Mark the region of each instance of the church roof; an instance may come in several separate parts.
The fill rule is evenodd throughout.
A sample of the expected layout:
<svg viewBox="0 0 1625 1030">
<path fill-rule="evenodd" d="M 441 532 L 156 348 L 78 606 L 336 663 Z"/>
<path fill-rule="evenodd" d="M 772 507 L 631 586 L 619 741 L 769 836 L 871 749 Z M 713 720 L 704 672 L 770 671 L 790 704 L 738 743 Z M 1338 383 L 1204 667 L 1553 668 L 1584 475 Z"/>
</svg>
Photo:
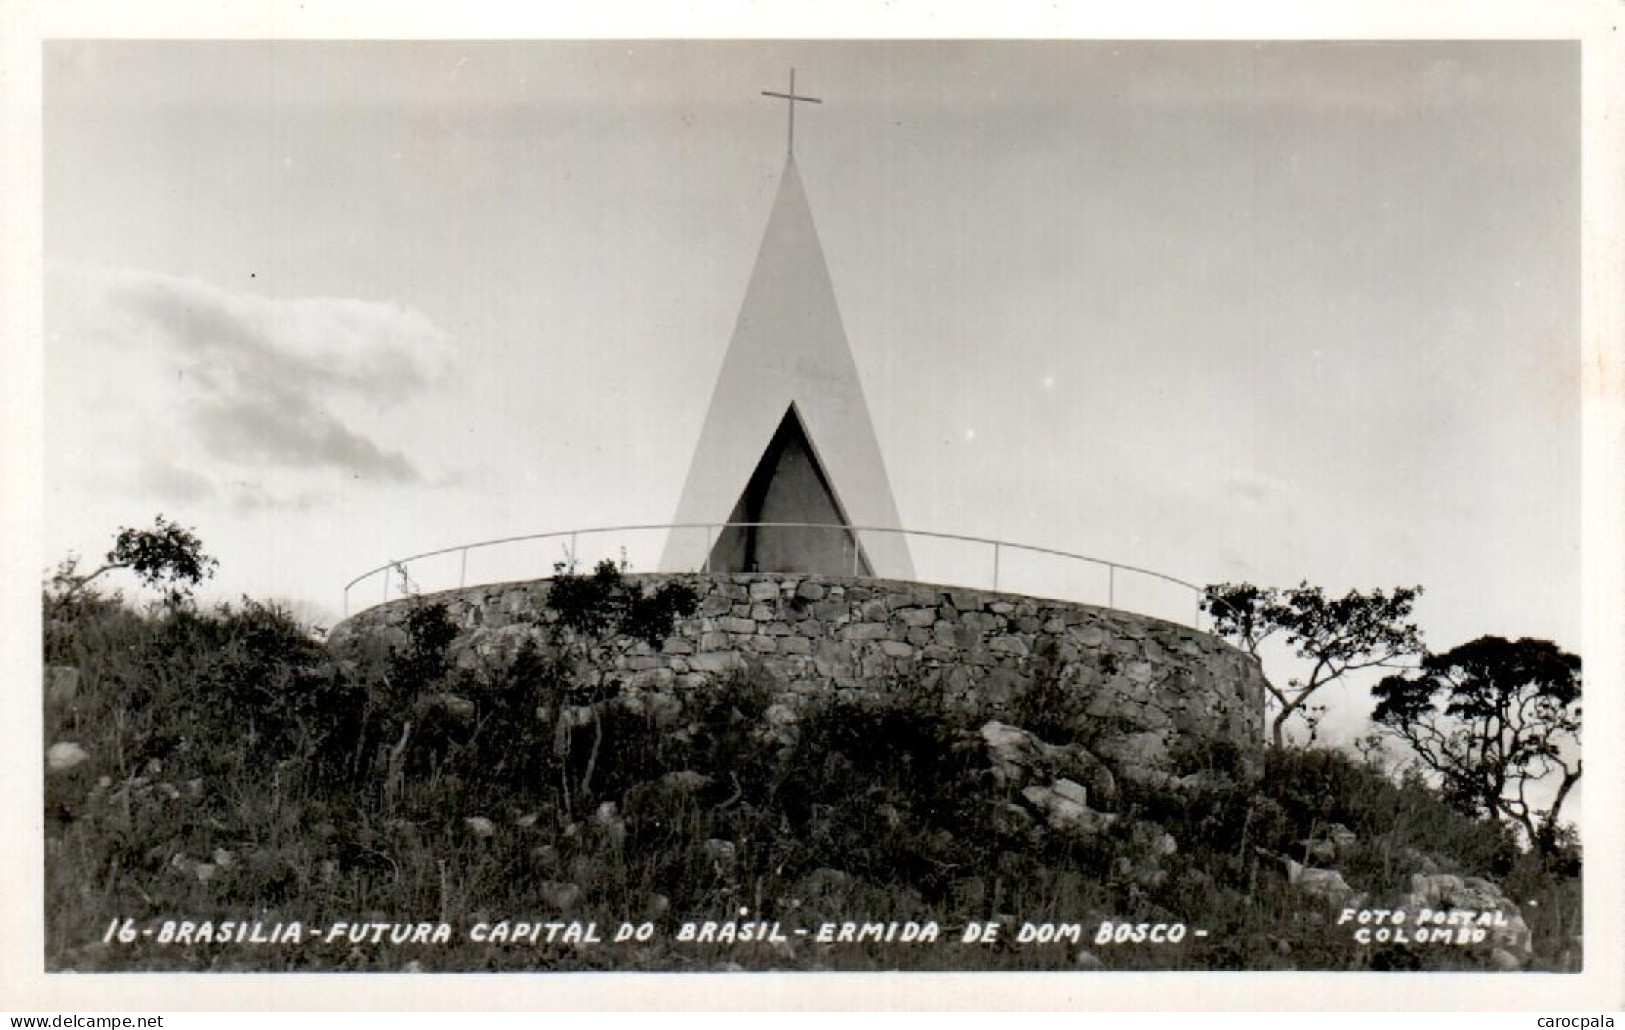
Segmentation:
<svg viewBox="0 0 1625 1030">
<path fill-rule="evenodd" d="M 898 513 L 794 154 L 788 157 L 729 348 L 720 371 L 674 520 L 679 523 L 721 523 L 729 518 L 792 403 L 839 508 L 852 526 L 900 527 Z M 899 533 L 862 533 L 860 545 L 875 576 L 912 580 L 913 568 L 905 538 Z M 670 571 L 704 568 L 710 544 L 699 531 L 672 530 L 661 565 Z"/>
</svg>

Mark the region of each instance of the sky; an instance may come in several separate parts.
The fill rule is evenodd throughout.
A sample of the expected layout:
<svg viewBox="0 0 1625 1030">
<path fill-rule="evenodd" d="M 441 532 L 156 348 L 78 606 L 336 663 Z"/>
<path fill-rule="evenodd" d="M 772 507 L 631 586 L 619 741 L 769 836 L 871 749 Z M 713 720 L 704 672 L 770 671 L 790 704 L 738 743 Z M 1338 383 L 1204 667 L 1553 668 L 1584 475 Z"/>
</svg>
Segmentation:
<svg viewBox="0 0 1625 1030">
<path fill-rule="evenodd" d="M 1029 543 L 1154 569 L 1189 581 L 1426 589 L 1417 613 L 1437 651 L 1489 633 L 1580 646 L 1580 51 L 1570 43 L 49 42 L 44 50 L 45 556 L 103 554 L 116 530 L 164 513 L 196 529 L 221 567 L 205 598 L 278 598 L 327 626 L 342 613 L 346 581 L 392 558 L 461 543 L 551 530 L 671 521 L 784 162 L 784 105 L 759 95 L 788 83 L 824 101 L 798 110 L 795 151 L 904 527 Z M 538 576 L 562 555 L 554 540 L 474 556 L 470 580 Z M 1333 696 L 1335 733 L 1353 734 L 1370 708 L 1362 685 Z M 963 551 L 915 563 L 977 583 L 985 559 Z M 664 537 L 603 539 L 646 566 Z"/>
</svg>

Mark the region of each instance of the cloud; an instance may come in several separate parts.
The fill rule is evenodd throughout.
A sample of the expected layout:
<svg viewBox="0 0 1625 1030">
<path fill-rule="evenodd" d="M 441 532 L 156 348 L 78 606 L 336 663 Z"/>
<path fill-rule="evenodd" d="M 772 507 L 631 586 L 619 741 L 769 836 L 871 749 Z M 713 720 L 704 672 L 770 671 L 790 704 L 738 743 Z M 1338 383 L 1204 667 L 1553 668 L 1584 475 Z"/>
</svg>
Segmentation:
<svg viewBox="0 0 1625 1030">
<path fill-rule="evenodd" d="M 62 394 L 81 404 L 96 393 L 122 407 L 148 405 L 142 428 L 163 439 L 128 439 L 131 418 L 125 414 L 123 446 L 160 445 L 172 450 L 184 440 L 196 461 L 232 478 L 247 467 L 262 475 L 317 473 L 388 483 L 420 482 L 422 474 L 407 456 L 361 428 L 369 419 L 431 389 L 450 369 L 449 341 L 422 312 L 392 304 L 341 298 L 277 299 L 156 272 L 53 267 L 51 321 L 61 323 L 62 353 L 73 389 Z M 185 499 L 210 496 L 204 473 L 148 457 L 138 476 L 149 489 Z M 101 390 L 86 390 L 79 381 L 99 377 Z M 81 409 L 73 417 L 96 418 L 95 411 Z"/>
<path fill-rule="evenodd" d="M 136 486 L 160 498 L 187 504 L 212 499 L 215 495 L 215 489 L 209 479 L 193 470 L 180 467 L 162 458 L 146 459 L 136 476 Z"/>
</svg>

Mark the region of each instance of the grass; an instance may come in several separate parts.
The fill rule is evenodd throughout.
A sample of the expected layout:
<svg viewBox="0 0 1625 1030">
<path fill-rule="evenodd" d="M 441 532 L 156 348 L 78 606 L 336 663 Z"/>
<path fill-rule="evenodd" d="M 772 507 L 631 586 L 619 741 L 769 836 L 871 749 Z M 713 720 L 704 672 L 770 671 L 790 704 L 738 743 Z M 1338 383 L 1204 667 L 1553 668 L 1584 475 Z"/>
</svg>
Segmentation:
<svg viewBox="0 0 1625 1030">
<path fill-rule="evenodd" d="M 1533 969 L 1576 969 L 1580 913 L 1577 859 L 1562 867 L 1520 851 L 1501 828 L 1454 812 L 1418 779 L 1396 779 L 1338 751 L 1271 751 L 1262 782 L 1238 782 L 1236 755 L 1187 753 L 1182 772 L 1211 771 L 1203 786 L 1157 790 L 1123 784 L 1110 830 L 1089 838 L 1051 832 L 1021 813 L 1019 790 L 994 780 L 975 734 L 979 713 L 951 711 L 922 683 L 898 683 L 879 700 L 829 699 L 778 730 L 764 677 L 748 674 L 681 698 L 681 708 L 628 705 L 580 665 L 614 642 L 609 623 L 490 668 L 454 669 L 445 654 L 453 633 L 441 608 L 420 606 L 403 641 L 366 640 L 338 655 L 280 610 L 251 602 L 201 611 L 173 603 L 139 611 L 115 597 L 81 596 L 47 616 L 44 660 L 80 671 L 74 702 L 47 706 L 45 744 L 79 742 L 89 758 L 46 777 L 46 965 L 54 970 L 341 970 L 1080 969 L 1487 969 L 1488 948 L 1354 946 L 1332 907 L 1289 886 L 1277 859 L 1339 822 L 1357 835 L 1337 864 L 1352 885 L 1381 899 L 1404 889 L 1418 864 L 1495 879 L 1521 905 L 1534 933 Z M 290 923 L 447 922 L 446 944 L 316 942 L 295 946 L 103 941 L 120 919 L 150 929 L 169 921 Z M 503 921 L 593 921 L 602 944 L 482 943 L 467 938 L 472 926 Z M 848 922 L 936 922 L 937 944 L 817 943 L 819 925 Z M 784 943 L 698 944 L 674 939 L 685 921 L 779 921 Z M 1208 931 L 1175 944 L 1093 944 L 1102 921 L 1175 924 Z M 1077 924 L 1081 941 L 1027 945 L 1014 940 L 1023 922 Z M 996 943 L 959 943 L 967 923 L 1003 923 Z M 610 941 L 621 922 L 655 924 L 648 941 Z M 632 608 L 639 633 L 659 631 L 660 618 Z M 1035 682 L 1033 720 L 1054 703 Z"/>
</svg>

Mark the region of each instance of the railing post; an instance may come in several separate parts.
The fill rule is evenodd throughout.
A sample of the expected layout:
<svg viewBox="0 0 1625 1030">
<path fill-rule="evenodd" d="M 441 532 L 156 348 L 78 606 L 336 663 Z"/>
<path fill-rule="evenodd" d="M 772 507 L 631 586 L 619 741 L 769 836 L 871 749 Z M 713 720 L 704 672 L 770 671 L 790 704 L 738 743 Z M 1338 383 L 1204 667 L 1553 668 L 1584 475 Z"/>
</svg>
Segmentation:
<svg viewBox="0 0 1625 1030">
<path fill-rule="evenodd" d="M 719 537 L 720 529 L 711 525 L 706 525 L 704 529 L 706 537 L 705 564 L 705 570 L 708 575 L 713 571 L 712 566 L 712 555 L 717 537 L 712 535 L 715 528 Z"/>
<path fill-rule="evenodd" d="M 464 547 L 461 551 L 461 556 L 459 582 L 459 589 L 463 589 L 466 584 L 466 569 L 468 552 L 468 548 Z"/>
<path fill-rule="evenodd" d="M 1108 563 L 1108 608 L 1115 608 L 1115 565 Z"/>
<path fill-rule="evenodd" d="M 383 582 L 382 601 L 387 604 L 390 574 L 394 565 L 385 568 L 382 578 Z"/>
<path fill-rule="evenodd" d="M 1000 544 L 996 540 L 993 544 L 993 578 L 992 589 L 996 592 L 999 588 L 1000 556 Z"/>
<path fill-rule="evenodd" d="M 349 612 L 349 599 L 350 587 L 347 585 L 344 590 L 343 599 L 343 614 L 347 619 Z"/>
<path fill-rule="evenodd" d="M 569 557 L 570 565 L 573 571 L 577 563 L 577 540 L 578 534 L 572 531 L 570 538 Z"/>
<path fill-rule="evenodd" d="M 852 574 L 853 578 L 858 578 L 860 570 L 860 546 L 857 531 L 853 530 L 851 533 L 851 541 L 853 546 L 852 567 Z"/>
</svg>

